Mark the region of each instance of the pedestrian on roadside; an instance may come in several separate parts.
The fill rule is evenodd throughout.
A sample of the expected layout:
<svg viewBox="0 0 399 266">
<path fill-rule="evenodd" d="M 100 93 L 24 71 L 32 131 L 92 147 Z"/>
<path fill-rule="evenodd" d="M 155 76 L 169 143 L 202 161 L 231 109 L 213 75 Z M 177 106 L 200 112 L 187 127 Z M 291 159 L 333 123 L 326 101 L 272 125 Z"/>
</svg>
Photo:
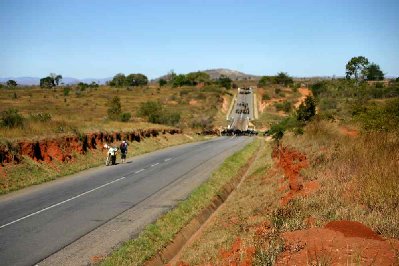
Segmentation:
<svg viewBox="0 0 399 266">
<path fill-rule="evenodd" d="M 121 157 L 121 161 L 123 164 L 126 160 L 127 153 L 128 149 L 128 145 L 126 141 L 125 140 L 123 141 L 122 142 L 120 146 Z"/>
</svg>

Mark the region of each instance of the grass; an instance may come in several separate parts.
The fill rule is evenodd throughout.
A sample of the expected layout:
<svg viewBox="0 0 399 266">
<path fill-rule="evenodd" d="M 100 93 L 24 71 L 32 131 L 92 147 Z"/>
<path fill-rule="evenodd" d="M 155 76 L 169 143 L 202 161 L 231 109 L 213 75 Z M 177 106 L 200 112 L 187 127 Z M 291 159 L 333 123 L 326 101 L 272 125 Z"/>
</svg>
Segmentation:
<svg viewBox="0 0 399 266">
<path fill-rule="evenodd" d="M 4 194 L 33 185 L 34 185 L 53 180 L 59 177 L 69 175 L 90 168 L 98 166 L 103 164 L 106 156 L 106 152 L 99 150 L 92 150 L 83 155 L 77 153 L 73 154 L 73 158 L 71 162 L 65 163 L 54 161 L 51 163 L 37 162 L 26 156 L 21 163 L 16 165 L 7 165 L 0 170 L 0 194 Z M 167 147 L 200 140 L 204 139 L 204 137 L 198 136 L 187 136 L 179 134 L 172 135 L 167 134 L 156 137 L 146 138 L 139 142 L 132 142 L 129 144 L 128 157 L 130 157 L 146 153 Z"/>
<path fill-rule="evenodd" d="M 106 86 L 82 91 L 72 86 L 68 96 L 64 96 L 64 87 L 53 89 L 42 89 L 38 87 L 25 87 L 13 89 L 2 89 L 0 95 L 0 112 L 14 107 L 26 118 L 24 128 L 0 128 L 0 138 L 10 139 L 42 137 L 68 133 L 73 133 L 77 130 L 82 132 L 99 131 L 107 131 L 115 129 L 141 129 L 155 126 L 137 115 L 140 104 L 147 101 L 159 101 L 167 110 L 181 113 L 180 128 L 190 129 L 191 121 L 201 114 L 214 118 L 220 111 L 222 103 L 222 96 L 230 92 L 219 88 L 208 88 L 184 87 L 178 88 L 150 86 L 130 89 L 124 88 L 114 88 Z M 107 119 L 108 102 L 115 96 L 121 97 L 122 112 L 128 112 L 132 114 L 132 119 L 125 123 L 111 121 Z M 50 114 L 51 121 L 41 122 L 30 118 L 38 114 Z M 216 121 L 222 122 L 225 127 L 225 121 L 219 121 L 219 117 Z"/>
<path fill-rule="evenodd" d="M 147 226 L 138 237 L 124 244 L 116 251 L 109 256 L 101 265 L 141 265 L 153 256 L 170 242 L 176 234 L 204 208 L 209 205 L 214 197 L 219 193 L 220 189 L 237 175 L 258 148 L 260 141 L 255 140 L 240 151 L 230 156 L 212 176 L 209 180 L 193 191 L 189 197 L 184 201 L 180 203 L 177 207 L 160 218 L 154 223 Z"/>
<path fill-rule="evenodd" d="M 257 156 L 251 166 L 245 179 L 240 185 L 217 211 L 199 237 L 194 240 L 192 244 L 183 248 L 180 260 L 191 265 L 205 265 L 209 264 L 218 265 L 224 265 L 228 264 L 228 260 L 233 264 L 233 257 L 245 258 L 246 254 L 246 250 L 255 250 L 253 265 L 273 265 L 265 262 L 273 262 L 277 256 L 278 253 L 282 251 L 284 244 L 280 237 L 275 234 L 271 234 L 267 226 L 271 214 L 278 204 L 279 194 L 277 191 L 277 183 L 273 176 L 267 174 L 272 163 L 271 155 L 271 147 L 262 140 L 262 145 Z M 239 254 L 235 254 L 231 250 L 232 245 L 237 239 L 241 239 L 242 243 Z M 220 254 L 230 252 L 229 257 L 225 258 Z M 240 261 L 234 261 L 238 265 Z"/>
<path fill-rule="evenodd" d="M 305 217 L 314 216 L 320 225 L 332 220 L 352 220 L 361 222 L 369 226 L 374 230 L 386 237 L 399 238 L 399 205 L 399 167 L 398 163 L 399 145 L 399 135 L 395 132 L 364 133 L 355 138 L 340 135 L 334 124 L 322 121 L 316 121 L 306 127 L 304 136 L 299 137 L 287 136 L 284 141 L 291 146 L 306 153 L 312 163 L 311 167 L 304 172 L 305 179 L 318 180 L 321 184 L 321 190 L 313 196 L 301 199 L 288 206 L 295 217 L 285 217 L 289 219 L 294 219 L 298 225 Z"/>
</svg>

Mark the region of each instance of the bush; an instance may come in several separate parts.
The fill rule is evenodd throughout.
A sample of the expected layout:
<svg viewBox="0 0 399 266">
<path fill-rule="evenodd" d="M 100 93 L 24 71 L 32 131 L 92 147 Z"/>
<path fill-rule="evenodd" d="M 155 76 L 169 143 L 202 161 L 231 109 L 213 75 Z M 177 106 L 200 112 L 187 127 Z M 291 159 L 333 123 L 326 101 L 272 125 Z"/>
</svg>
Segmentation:
<svg viewBox="0 0 399 266">
<path fill-rule="evenodd" d="M 52 117 L 50 113 L 39 113 L 35 114 L 30 114 L 30 119 L 34 121 L 45 122 L 51 121 Z"/>
<path fill-rule="evenodd" d="M 201 116 L 203 117 L 199 117 L 192 119 L 191 124 L 190 126 L 193 128 L 199 128 L 203 130 L 210 130 L 214 127 L 213 122 L 214 122 L 212 117 L 210 116 Z"/>
<path fill-rule="evenodd" d="M 281 88 L 275 88 L 275 94 L 279 94 L 281 92 Z"/>
<path fill-rule="evenodd" d="M 291 102 L 287 101 L 282 102 L 284 103 L 275 103 L 276 110 L 279 111 L 283 111 L 287 113 L 291 112 L 292 106 Z"/>
<path fill-rule="evenodd" d="M 120 120 L 123 122 L 127 122 L 129 121 L 131 117 L 131 113 L 129 112 L 124 112 L 126 113 L 122 113 L 120 116 Z"/>
<path fill-rule="evenodd" d="M 119 120 L 121 115 L 121 105 L 120 98 L 117 96 L 115 96 L 109 103 L 109 107 L 107 111 L 108 117 L 109 119 L 114 120 Z"/>
<path fill-rule="evenodd" d="M 309 121 L 315 116 L 316 112 L 316 103 L 313 97 L 311 96 L 307 96 L 304 102 L 302 102 L 298 108 L 297 113 L 297 120 L 305 122 Z"/>
<path fill-rule="evenodd" d="M 9 108 L 9 109 L 2 112 L 1 114 L 1 118 L 0 125 L 3 127 L 10 128 L 23 127 L 23 124 L 24 120 L 23 116 L 19 114 L 17 109 Z"/>
<path fill-rule="evenodd" d="M 262 97 L 262 100 L 266 101 L 264 100 L 269 100 L 272 98 L 266 93 L 264 93 Z"/>
<path fill-rule="evenodd" d="M 63 94 L 64 96 L 68 96 L 69 94 L 71 89 L 68 87 L 64 87 Z"/>
<path fill-rule="evenodd" d="M 161 103 L 153 101 L 146 101 L 148 102 L 141 103 L 141 104 L 138 111 L 138 115 L 142 117 L 147 117 L 149 122 L 159 124 L 164 124 L 173 126 L 177 125 L 180 121 L 181 118 L 180 113 L 176 112 L 169 112 L 165 110 L 161 104 Z"/>
</svg>

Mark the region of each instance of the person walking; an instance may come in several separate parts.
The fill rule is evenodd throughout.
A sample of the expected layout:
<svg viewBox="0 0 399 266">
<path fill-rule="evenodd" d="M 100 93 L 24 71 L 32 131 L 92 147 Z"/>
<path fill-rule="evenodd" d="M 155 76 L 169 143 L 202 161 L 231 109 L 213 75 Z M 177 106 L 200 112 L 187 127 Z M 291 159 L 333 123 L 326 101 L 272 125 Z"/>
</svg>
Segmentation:
<svg viewBox="0 0 399 266">
<path fill-rule="evenodd" d="M 127 153 L 128 147 L 128 145 L 126 141 L 125 140 L 123 141 L 122 142 L 120 146 L 121 157 L 121 161 L 123 164 L 126 160 Z"/>
</svg>

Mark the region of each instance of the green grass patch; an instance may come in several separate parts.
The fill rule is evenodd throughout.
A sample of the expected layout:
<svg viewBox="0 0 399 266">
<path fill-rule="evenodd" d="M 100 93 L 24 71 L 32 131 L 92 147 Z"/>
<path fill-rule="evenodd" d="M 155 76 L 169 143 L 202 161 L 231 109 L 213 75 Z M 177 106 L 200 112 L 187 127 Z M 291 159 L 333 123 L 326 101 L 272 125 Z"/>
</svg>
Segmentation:
<svg viewBox="0 0 399 266">
<path fill-rule="evenodd" d="M 138 238 L 129 241 L 103 261 L 102 265 L 141 265 L 156 254 L 170 243 L 176 234 L 197 215 L 201 212 L 201 210 L 210 204 L 213 198 L 220 192 L 221 188 L 236 176 L 239 171 L 247 162 L 252 156 L 258 148 L 261 140 L 257 139 L 245 147 L 245 148 L 226 159 L 219 169 L 214 172 L 209 180 L 193 191 L 189 197 L 184 201 L 180 203 L 177 207 L 160 218 L 154 223 L 147 226 L 139 236 Z"/>
</svg>

